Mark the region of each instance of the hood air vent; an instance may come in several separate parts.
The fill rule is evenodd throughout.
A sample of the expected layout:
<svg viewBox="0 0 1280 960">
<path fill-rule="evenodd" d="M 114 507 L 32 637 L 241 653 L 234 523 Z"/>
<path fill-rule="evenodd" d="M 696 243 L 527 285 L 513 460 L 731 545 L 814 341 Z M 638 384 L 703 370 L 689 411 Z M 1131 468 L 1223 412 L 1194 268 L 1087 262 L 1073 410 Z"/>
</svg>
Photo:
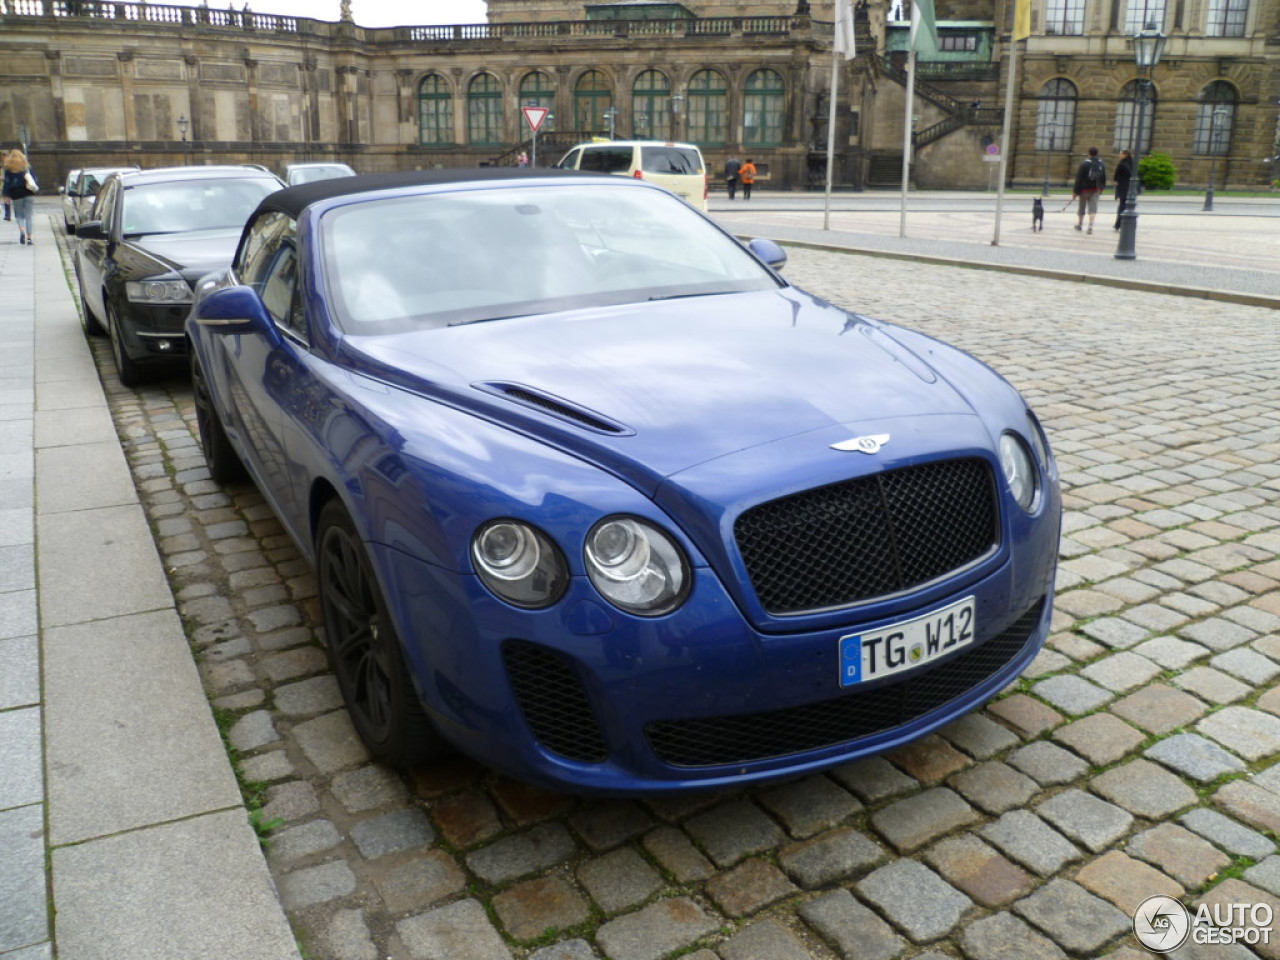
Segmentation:
<svg viewBox="0 0 1280 960">
<path fill-rule="evenodd" d="M 633 430 L 593 412 L 571 404 L 561 399 L 518 384 L 499 382 L 475 384 L 478 388 L 498 395 L 595 431 L 612 435 L 634 435 Z"/>
</svg>

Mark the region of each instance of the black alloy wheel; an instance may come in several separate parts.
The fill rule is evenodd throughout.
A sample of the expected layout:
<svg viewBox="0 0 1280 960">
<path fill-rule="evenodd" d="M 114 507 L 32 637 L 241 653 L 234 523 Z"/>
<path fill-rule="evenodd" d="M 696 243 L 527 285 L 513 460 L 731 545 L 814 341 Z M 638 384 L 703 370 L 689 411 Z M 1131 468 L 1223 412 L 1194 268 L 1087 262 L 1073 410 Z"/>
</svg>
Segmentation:
<svg viewBox="0 0 1280 960">
<path fill-rule="evenodd" d="M 317 579 L 324 631 L 330 658 L 353 725 L 375 759 L 396 766 L 409 766 L 429 761 L 439 753 L 444 743 L 423 709 L 408 674 L 396 633 L 356 528 L 341 503 L 333 499 L 321 510 L 317 538 Z"/>
<path fill-rule="evenodd" d="M 106 331 L 99 319 L 93 312 L 85 295 L 83 280 L 77 259 L 76 272 L 81 304 L 81 324 L 86 337 L 106 335 Z"/>
<path fill-rule="evenodd" d="M 211 478 L 217 483 L 225 484 L 246 479 L 247 472 L 242 461 L 229 440 L 213 401 L 206 378 L 196 353 L 192 348 L 190 370 L 195 411 L 200 442 Z"/>
<path fill-rule="evenodd" d="M 141 384 L 145 378 L 141 365 L 129 357 L 120 332 L 118 315 L 111 303 L 109 297 L 104 294 L 104 303 L 113 356 L 119 379 L 125 387 L 135 387 Z"/>
</svg>

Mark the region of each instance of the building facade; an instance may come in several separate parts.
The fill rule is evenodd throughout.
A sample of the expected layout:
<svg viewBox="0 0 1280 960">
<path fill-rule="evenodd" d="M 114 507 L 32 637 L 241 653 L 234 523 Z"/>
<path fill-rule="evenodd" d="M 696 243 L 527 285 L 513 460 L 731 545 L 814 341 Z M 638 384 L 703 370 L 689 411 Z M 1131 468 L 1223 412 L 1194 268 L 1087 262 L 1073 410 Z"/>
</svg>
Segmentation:
<svg viewBox="0 0 1280 960">
<path fill-rule="evenodd" d="M 505 163 L 533 146 L 520 106 L 546 106 L 551 112 L 538 135 L 538 163 L 554 162 L 569 144 L 595 136 L 685 139 L 700 143 L 714 173 L 728 155 L 755 159 L 766 185 L 787 190 L 820 186 L 825 175 L 834 18 L 831 0 L 625 0 L 608 4 L 559 0 L 488 0 L 488 23 L 364 29 L 349 14 L 336 22 L 189 6 L 81 0 L 0 0 L 0 144 L 25 143 L 47 182 L 78 166 L 115 163 L 258 162 L 276 169 L 296 160 L 336 159 L 363 171 Z M 1258 188 L 1275 180 L 1280 124 L 1280 5 L 1273 0 L 1031 0 L 1032 35 L 1019 45 L 1009 145 L 1001 144 L 1013 0 L 937 0 L 938 39 L 919 42 L 913 125 L 913 181 L 922 188 L 990 188 L 1003 150 L 1012 182 L 1067 184 L 1082 154 L 1094 144 L 1108 157 L 1124 147 L 1169 154 L 1180 185 Z M 904 140 L 908 0 L 858 0 L 856 58 L 838 62 L 834 181 L 842 189 L 898 185 Z M 1131 37 L 1150 23 L 1169 36 L 1163 57 L 1148 79 L 1138 76 Z"/>
</svg>

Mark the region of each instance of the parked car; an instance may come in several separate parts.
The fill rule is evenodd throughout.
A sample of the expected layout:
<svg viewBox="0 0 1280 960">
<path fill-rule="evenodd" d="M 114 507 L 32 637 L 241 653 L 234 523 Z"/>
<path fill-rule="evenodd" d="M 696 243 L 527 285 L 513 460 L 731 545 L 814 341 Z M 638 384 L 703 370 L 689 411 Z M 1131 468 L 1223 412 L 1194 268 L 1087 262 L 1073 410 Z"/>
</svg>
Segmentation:
<svg viewBox="0 0 1280 960">
<path fill-rule="evenodd" d="M 706 212 L 708 187 L 705 163 L 699 148 L 695 144 L 652 141 L 601 141 L 581 144 L 571 148 L 556 166 L 562 169 L 607 173 L 650 181 L 673 192 L 701 211 Z"/>
<path fill-rule="evenodd" d="M 286 166 L 284 180 L 291 186 L 327 179 L 356 175 L 355 170 L 345 163 L 326 162 L 290 164 Z"/>
<path fill-rule="evenodd" d="M 75 196 L 73 192 L 75 182 L 81 171 L 77 168 L 69 171 L 63 185 L 59 187 L 59 192 L 62 196 L 62 211 L 64 222 L 64 227 L 67 233 L 71 233 L 75 219 L 74 200 Z"/>
<path fill-rule="evenodd" d="M 375 757 L 398 765 L 427 761 L 445 742 L 520 780 L 577 792 L 623 794 L 713 788 L 801 775 L 905 744 L 975 709 L 1016 678 L 1041 647 L 1049 629 L 1061 510 L 1056 468 L 1039 422 L 1014 388 L 980 361 L 919 333 L 848 312 L 788 284 L 777 271 L 786 256 L 771 240 L 740 241 L 648 181 L 508 168 L 379 174 L 294 187 L 265 197 L 251 217 L 230 268 L 203 280 L 187 324 L 199 435 L 213 478 L 230 481 L 246 469 L 315 569 L 325 640 L 355 728 Z"/>
<path fill-rule="evenodd" d="M 91 211 L 104 179 L 111 173 L 138 170 L 138 166 L 120 166 L 116 167 L 98 167 L 75 170 L 69 174 L 65 186 L 61 189 L 64 225 L 67 234 L 73 234 L 80 222 L 88 219 Z"/>
<path fill-rule="evenodd" d="M 78 239 L 74 260 L 83 307 L 83 319 L 87 334 L 109 334 L 119 378 L 127 386 L 137 385 L 152 368 L 185 358 L 184 320 L 192 302 L 195 283 L 203 275 L 229 264 L 245 222 L 263 197 L 283 187 L 278 177 L 259 167 L 230 165 L 176 167 L 112 173 L 106 177 L 90 219 L 75 228 Z"/>
</svg>

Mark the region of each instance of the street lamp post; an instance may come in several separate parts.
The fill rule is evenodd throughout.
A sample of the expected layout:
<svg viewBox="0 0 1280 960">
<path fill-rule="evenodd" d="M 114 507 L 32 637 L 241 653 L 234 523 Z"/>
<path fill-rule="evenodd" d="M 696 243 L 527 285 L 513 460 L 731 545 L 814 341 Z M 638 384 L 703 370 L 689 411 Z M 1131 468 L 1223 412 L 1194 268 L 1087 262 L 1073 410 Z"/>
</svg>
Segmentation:
<svg viewBox="0 0 1280 960">
<path fill-rule="evenodd" d="M 1209 146 L 1211 157 L 1211 168 L 1203 207 L 1203 211 L 1214 211 L 1214 193 L 1216 169 L 1216 160 L 1221 132 L 1218 126 L 1217 121 L 1220 116 L 1225 117 L 1230 115 L 1231 111 L 1224 107 L 1215 107 L 1210 114 Z"/>
<path fill-rule="evenodd" d="M 1056 130 L 1065 125 L 1062 120 L 1055 118 L 1046 120 L 1046 125 L 1049 130 L 1049 145 L 1046 158 L 1045 172 L 1042 188 L 1042 196 L 1048 198 L 1050 191 L 1050 171 L 1052 156 L 1056 149 Z"/>
<path fill-rule="evenodd" d="M 641 132 L 635 134 L 637 139 L 647 139 L 647 134 L 648 116 L 647 112 L 642 111 L 636 114 L 636 129 Z"/>
<path fill-rule="evenodd" d="M 188 150 L 187 143 L 187 132 L 190 121 L 184 115 L 180 115 L 176 122 L 179 129 L 183 145 L 184 159 L 186 163 Z"/>
<path fill-rule="evenodd" d="M 619 112 L 616 107 L 611 106 L 603 111 L 602 117 L 608 122 L 609 138 L 611 140 L 615 139 L 615 121 Z"/>
<path fill-rule="evenodd" d="M 1152 83 L 1151 76 L 1162 54 L 1167 37 L 1152 21 L 1141 32 L 1133 37 L 1135 60 L 1139 75 L 1137 84 L 1138 100 L 1138 123 L 1132 152 L 1134 160 L 1132 189 L 1128 191 L 1125 206 L 1120 215 L 1121 225 L 1118 244 L 1114 259 L 1136 260 L 1137 196 L 1141 189 L 1140 164 L 1141 149 L 1145 123 L 1145 110 L 1149 92 Z"/>
</svg>

